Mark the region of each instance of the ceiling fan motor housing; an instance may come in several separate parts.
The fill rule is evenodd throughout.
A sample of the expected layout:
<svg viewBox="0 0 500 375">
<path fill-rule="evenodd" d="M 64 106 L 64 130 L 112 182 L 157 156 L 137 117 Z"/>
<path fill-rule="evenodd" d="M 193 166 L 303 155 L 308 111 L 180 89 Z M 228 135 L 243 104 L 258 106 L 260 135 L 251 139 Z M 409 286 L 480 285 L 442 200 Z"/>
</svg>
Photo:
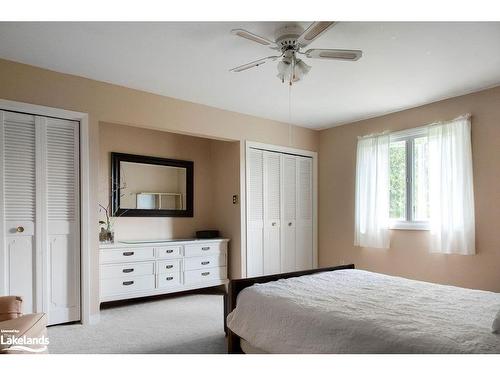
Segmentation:
<svg viewBox="0 0 500 375">
<path fill-rule="evenodd" d="M 300 47 L 297 42 L 298 38 L 302 34 L 303 30 L 300 26 L 286 26 L 277 30 L 276 37 L 276 43 L 283 53 L 290 50 L 298 51 Z"/>
</svg>

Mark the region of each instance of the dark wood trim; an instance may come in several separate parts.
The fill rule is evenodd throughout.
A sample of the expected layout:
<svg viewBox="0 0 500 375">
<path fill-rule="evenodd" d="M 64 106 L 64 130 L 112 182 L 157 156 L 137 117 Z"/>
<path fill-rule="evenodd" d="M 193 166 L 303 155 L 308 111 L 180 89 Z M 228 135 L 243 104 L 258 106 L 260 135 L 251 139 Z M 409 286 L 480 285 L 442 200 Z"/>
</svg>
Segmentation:
<svg viewBox="0 0 500 375">
<path fill-rule="evenodd" d="M 278 274 L 242 279 L 236 279 L 230 281 L 228 289 L 227 306 L 225 306 L 224 311 L 225 316 L 224 319 L 226 327 L 227 315 L 236 308 L 237 298 L 238 294 L 244 289 L 258 283 L 265 283 L 282 279 L 290 278 L 313 274 L 347 269 L 355 269 L 355 264 L 345 265 L 315 269 Z M 240 346 L 240 337 L 237 335 L 228 328 L 226 328 L 227 339 L 227 350 L 229 354 L 239 354 L 243 353 Z"/>
<path fill-rule="evenodd" d="M 193 205 L 194 199 L 194 161 L 189 161 L 129 154 L 112 152 L 111 155 L 111 211 L 113 216 L 147 217 L 193 217 L 194 211 Z M 120 163 L 121 161 L 168 166 L 186 168 L 186 210 L 158 210 L 136 209 L 128 209 L 120 208 Z"/>
</svg>

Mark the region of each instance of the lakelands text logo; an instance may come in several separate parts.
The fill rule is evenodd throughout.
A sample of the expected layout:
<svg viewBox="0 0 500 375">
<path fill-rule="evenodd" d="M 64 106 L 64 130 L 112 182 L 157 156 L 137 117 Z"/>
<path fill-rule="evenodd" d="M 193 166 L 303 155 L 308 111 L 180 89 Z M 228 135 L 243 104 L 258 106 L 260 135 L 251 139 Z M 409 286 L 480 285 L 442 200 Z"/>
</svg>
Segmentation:
<svg viewBox="0 0 500 375">
<path fill-rule="evenodd" d="M 34 353 L 38 353 L 46 351 L 49 344 L 49 338 L 44 336 L 38 337 L 16 336 L 20 332 L 17 330 L 0 330 L 0 346 L 7 346 L 1 350 L 4 351 L 22 351 Z"/>
</svg>

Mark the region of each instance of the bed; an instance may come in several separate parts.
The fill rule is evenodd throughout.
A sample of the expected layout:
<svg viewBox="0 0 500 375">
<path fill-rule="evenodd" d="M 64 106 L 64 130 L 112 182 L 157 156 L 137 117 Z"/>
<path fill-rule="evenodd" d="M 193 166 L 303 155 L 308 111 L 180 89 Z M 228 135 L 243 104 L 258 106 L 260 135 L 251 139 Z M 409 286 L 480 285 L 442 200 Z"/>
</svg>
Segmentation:
<svg viewBox="0 0 500 375">
<path fill-rule="evenodd" d="M 500 334 L 492 333 L 492 325 L 496 315 L 500 310 L 500 294 L 418 281 L 354 269 L 354 265 L 335 267 L 248 279 L 234 280 L 230 283 L 227 311 L 228 353 L 500 353 Z"/>
</svg>

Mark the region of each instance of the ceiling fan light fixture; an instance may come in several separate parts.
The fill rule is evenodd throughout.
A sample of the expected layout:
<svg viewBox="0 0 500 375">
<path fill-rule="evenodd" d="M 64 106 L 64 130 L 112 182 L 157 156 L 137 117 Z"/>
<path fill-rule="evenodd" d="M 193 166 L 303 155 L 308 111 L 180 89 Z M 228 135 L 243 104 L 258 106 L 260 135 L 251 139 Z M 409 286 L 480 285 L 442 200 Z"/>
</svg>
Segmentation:
<svg viewBox="0 0 500 375">
<path fill-rule="evenodd" d="M 306 64 L 306 63 L 299 59 L 296 63 L 296 75 L 297 75 L 301 78 L 306 75 L 307 75 L 311 68 L 312 67 Z"/>
<path fill-rule="evenodd" d="M 285 58 L 279 62 L 277 66 L 278 72 L 277 77 L 284 83 L 285 81 L 290 82 L 296 82 L 300 80 L 310 71 L 311 67 L 298 58 L 293 65 L 289 59 Z"/>
</svg>

